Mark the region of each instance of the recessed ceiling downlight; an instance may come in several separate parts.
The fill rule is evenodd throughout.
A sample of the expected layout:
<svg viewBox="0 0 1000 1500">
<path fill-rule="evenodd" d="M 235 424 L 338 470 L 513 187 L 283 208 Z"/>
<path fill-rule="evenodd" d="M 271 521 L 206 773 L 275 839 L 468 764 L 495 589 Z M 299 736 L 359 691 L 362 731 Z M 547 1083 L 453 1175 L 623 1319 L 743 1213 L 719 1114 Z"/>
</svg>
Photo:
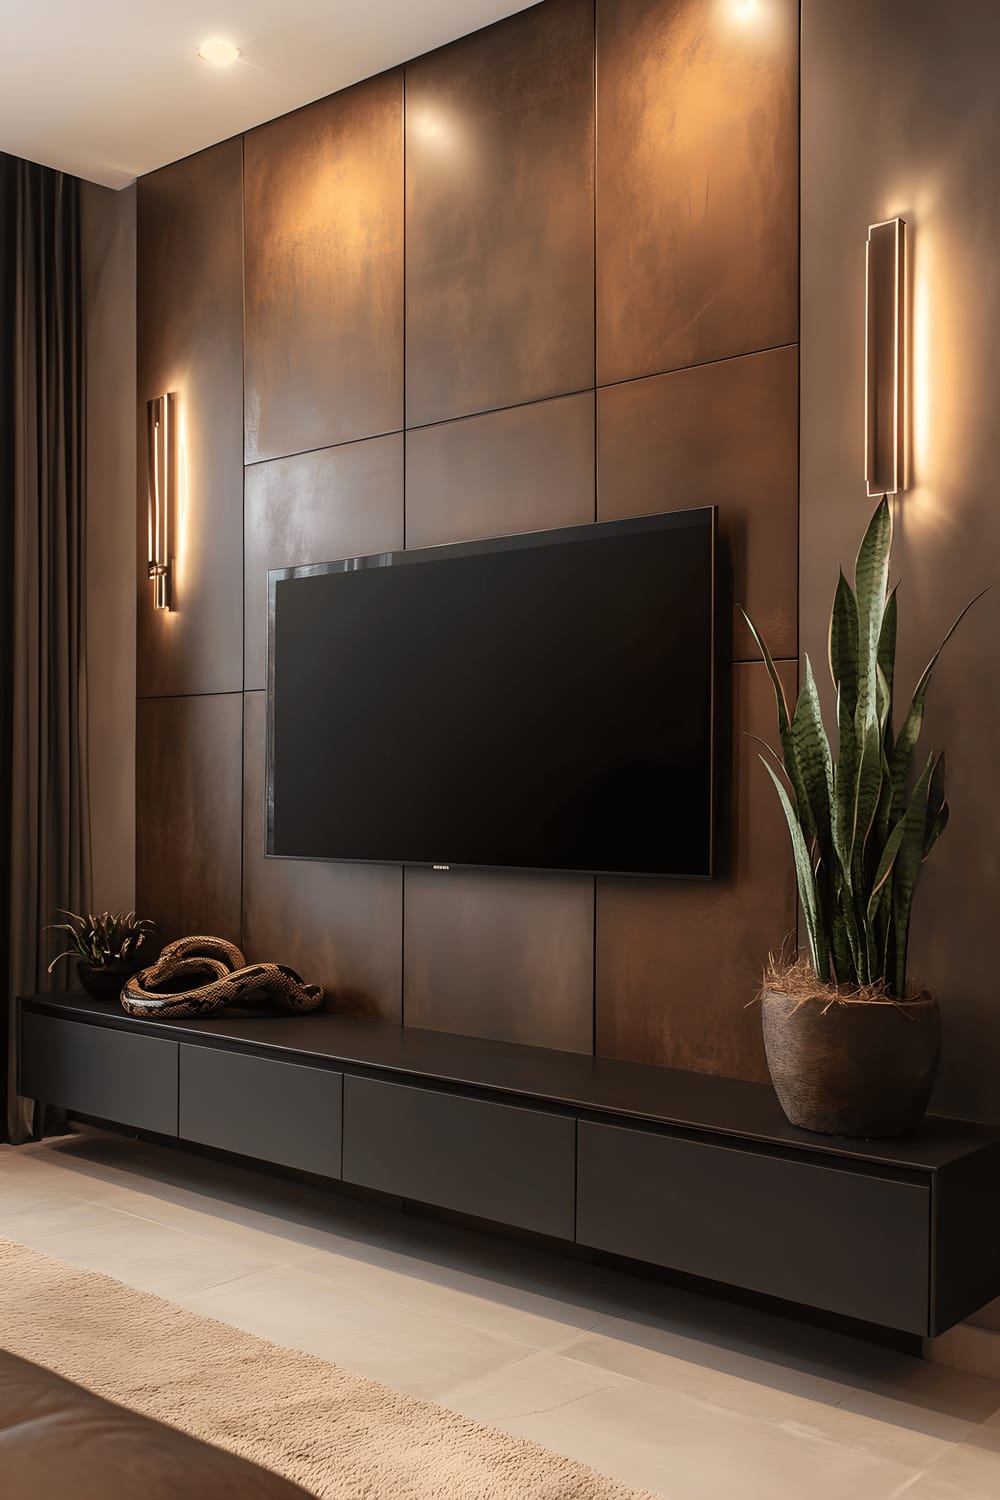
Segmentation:
<svg viewBox="0 0 1000 1500">
<path fill-rule="evenodd" d="M 230 65 L 239 59 L 240 51 L 238 47 L 222 38 L 210 38 L 199 47 L 198 56 L 216 66 L 222 67 Z"/>
</svg>

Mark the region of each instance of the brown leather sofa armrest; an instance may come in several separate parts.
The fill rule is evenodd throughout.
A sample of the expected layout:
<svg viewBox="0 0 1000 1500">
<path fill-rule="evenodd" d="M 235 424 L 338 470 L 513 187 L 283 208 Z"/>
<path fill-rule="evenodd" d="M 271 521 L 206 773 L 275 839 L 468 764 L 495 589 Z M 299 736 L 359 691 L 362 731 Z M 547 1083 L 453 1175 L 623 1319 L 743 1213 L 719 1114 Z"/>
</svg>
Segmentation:
<svg viewBox="0 0 1000 1500">
<path fill-rule="evenodd" d="M 247 1460 L 214 1447 L 156 1421 L 113 1404 L 43 1368 L 0 1351 L 0 1494 L 3 1500 L 180 1500 L 306 1500 L 307 1491 Z"/>
</svg>

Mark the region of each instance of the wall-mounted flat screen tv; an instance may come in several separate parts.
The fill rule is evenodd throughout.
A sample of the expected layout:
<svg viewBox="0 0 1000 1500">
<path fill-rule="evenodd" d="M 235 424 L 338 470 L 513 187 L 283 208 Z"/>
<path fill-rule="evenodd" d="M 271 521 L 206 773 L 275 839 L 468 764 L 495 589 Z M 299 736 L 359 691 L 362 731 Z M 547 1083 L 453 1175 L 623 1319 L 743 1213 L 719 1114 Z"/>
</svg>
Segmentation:
<svg viewBox="0 0 1000 1500">
<path fill-rule="evenodd" d="M 272 571 L 269 575 L 267 853 L 280 857 L 708 878 L 712 869 L 715 512 L 699 509 Z"/>
</svg>

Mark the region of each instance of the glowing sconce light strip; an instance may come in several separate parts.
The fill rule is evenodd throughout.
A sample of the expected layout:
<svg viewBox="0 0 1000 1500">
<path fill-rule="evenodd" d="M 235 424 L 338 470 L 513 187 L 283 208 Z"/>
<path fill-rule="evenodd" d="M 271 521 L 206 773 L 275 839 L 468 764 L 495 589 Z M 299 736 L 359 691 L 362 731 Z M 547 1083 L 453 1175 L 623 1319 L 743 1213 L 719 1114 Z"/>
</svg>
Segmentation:
<svg viewBox="0 0 1000 1500">
<path fill-rule="evenodd" d="M 868 496 L 894 495 L 906 488 L 906 224 L 897 218 L 869 226 L 866 253 L 866 418 L 865 473 Z"/>
<path fill-rule="evenodd" d="M 175 444 L 175 398 L 171 393 L 151 399 L 147 404 L 148 471 L 147 476 L 148 506 L 148 576 L 154 586 L 154 609 L 169 610 L 173 607 L 171 584 L 172 580 L 171 551 L 176 479 Z"/>
</svg>

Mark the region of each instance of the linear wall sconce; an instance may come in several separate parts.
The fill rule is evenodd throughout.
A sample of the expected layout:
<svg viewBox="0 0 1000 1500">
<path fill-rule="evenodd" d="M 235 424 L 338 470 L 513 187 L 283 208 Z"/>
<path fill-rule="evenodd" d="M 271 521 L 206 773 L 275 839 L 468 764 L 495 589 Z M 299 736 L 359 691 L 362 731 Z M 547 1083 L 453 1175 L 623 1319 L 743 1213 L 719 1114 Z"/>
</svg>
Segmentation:
<svg viewBox="0 0 1000 1500">
<path fill-rule="evenodd" d="M 172 560 L 171 555 L 176 479 L 175 442 L 175 396 L 167 393 L 147 402 L 148 475 L 148 576 L 154 586 L 154 609 L 172 609 Z"/>
<path fill-rule="evenodd" d="M 866 345 L 866 419 L 865 474 L 868 496 L 893 495 L 906 488 L 907 438 L 906 265 L 906 224 L 901 218 L 894 218 L 868 227 L 866 273 L 867 324 Z"/>
</svg>

